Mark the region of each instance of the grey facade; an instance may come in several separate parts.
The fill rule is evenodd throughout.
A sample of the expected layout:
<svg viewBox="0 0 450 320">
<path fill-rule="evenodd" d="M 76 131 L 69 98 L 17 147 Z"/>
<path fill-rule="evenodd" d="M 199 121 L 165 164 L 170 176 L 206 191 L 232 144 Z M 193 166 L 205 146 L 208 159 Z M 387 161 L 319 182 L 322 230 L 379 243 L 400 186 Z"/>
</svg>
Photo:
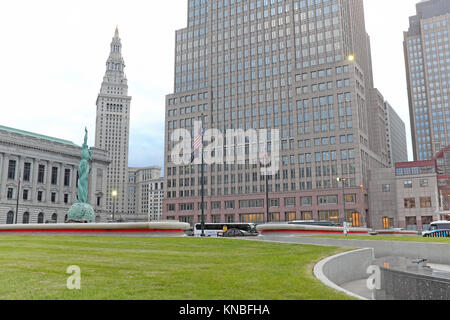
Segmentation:
<svg viewBox="0 0 450 320">
<path fill-rule="evenodd" d="M 450 2 L 446 0 L 430 0 L 417 3 L 417 14 L 410 18 L 410 26 L 408 31 L 404 33 L 404 49 L 407 78 L 414 158 L 418 161 L 431 159 L 443 148 L 450 144 L 450 111 L 448 103 L 448 93 L 450 74 L 450 50 L 449 46 L 450 16 Z"/>
<path fill-rule="evenodd" d="M 390 166 L 393 167 L 395 163 L 402 162 L 407 162 L 408 160 L 407 140 L 406 135 L 406 128 L 405 124 L 389 103 L 387 100 L 384 104 L 385 113 L 386 135 L 388 152 L 389 162 Z"/>
<path fill-rule="evenodd" d="M 49 137 L 16 129 L 0 126 L 0 224 L 15 223 L 17 196 L 19 200 L 19 208 L 17 218 L 17 223 L 44 223 L 48 221 L 63 223 L 70 207 L 77 199 L 77 173 L 81 158 L 81 148 L 70 141 Z M 106 221 L 107 217 L 106 204 L 106 174 L 109 161 L 106 151 L 93 148 L 93 159 L 91 166 L 89 182 L 89 202 L 95 210 L 96 221 Z"/>
<path fill-rule="evenodd" d="M 165 197 L 162 216 L 192 223 L 199 221 L 201 196 L 200 165 L 175 165 L 170 156 L 176 144 L 170 138 L 175 129 L 185 128 L 193 132 L 193 121 L 203 119 L 205 128 L 215 128 L 224 133 L 227 129 L 279 129 L 282 167 L 278 173 L 269 180 L 269 196 L 272 201 L 269 217 L 265 217 L 265 177 L 260 175 L 259 166 L 247 162 L 240 164 L 218 164 L 209 166 L 205 175 L 206 216 L 208 221 L 240 221 L 245 222 L 282 221 L 305 218 L 341 222 L 356 213 L 361 215 L 362 224 L 366 224 L 368 207 L 367 192 L 369 169 L 388 166 L 383 103 L 373 85 L 370 46 L 370 40 L 365 30 L 363 0 L 270 1 L 225 2 L 215 0 L 195 2 L 188 0 L 188 26 L 176 32 L 174 92 L 166 97 Z M 345 191 L 346 211 L 343 210 L 343 193 L 337 177 L 346 177 Z"/>
<path fill-rule="evenodd" d="M 395 168 L 381 169 L 371 171 L 370 194 L 370 210 L 373 229 L 374 228 L 378 230 L 390 228 L 402 228 L 408 230 L 415 230 L 419 231 L 426 230 L 431 222 L 441 220 L 439 193 L 438 188 L 438 176 L 436 172 L 435 161 L 429 161 L 397 163 Z"/>
<path fill-rule="evenodd" d="M 162 201 L 164 197 L 164 179 L 161 175 L 161 167 L 145 167 L 143 168 L 129 168 L 128 201 L 128 215 L 125 219 L 132 221 L 154 221 L 161 220 L 162 216 Z"/>
<path fill-rule="evenodd" d="M 128 96 L 128 85 L 126 76 L 124 72 L 125 64 L 122 55 L 122 45 L 117 28 L 111 44 L 110 55 L 106 64 L 106 71 L 96 103 L 97 107 L 96 116 L 96 135 L 95 144 L 97 148 L 107 150 L 111 162 L 107 172 L 106 199 L 106 207 L 111 213 L 114 207 L 115 213 L 124 215 L 128 210 L 128 192 L 127 188 L 128 180 L 129 131 L 130 125 L 130 111 L 131 97 Z M 118 192 L 118 196 L 114 200 L 111 195 L 114 190 Z"/>
</svg>

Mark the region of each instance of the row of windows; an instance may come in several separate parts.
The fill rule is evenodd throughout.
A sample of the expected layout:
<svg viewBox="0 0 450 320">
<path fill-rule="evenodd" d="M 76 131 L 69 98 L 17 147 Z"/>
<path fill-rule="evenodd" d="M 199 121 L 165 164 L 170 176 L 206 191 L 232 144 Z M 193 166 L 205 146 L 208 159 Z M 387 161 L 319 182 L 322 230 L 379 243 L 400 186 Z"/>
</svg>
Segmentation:
<svg viewBox="0 0 450 320">
<path fill-rule="evenodd" d="M 31 190 L 25 189 L 23 190 L 22 191 L 22 200 L 25 201 L 31 201 L 30 196 L 31 198 Z M 38 202 L 45 202 L 45 196 L 46 192 L 44 191 L 37 191 L 36 198 Z M 7 199 L 12 201 L 15 197 L 14 198 L 14 193 L 17 192 L 14 188 L 8 188 L 7 191 Z M 50 201 L 55 204 L 58 200 L 57 195 L 59 194 L 56 192 L 51 192 L 50 197 Z M 70 195 L 66 193 L 63 196 L 63 200 L 65 204 L 69 204 L 70 200 Z"/>
<path fill-rule="evenodd" d="M 25 162 L 24 165 L 23 170 L 20 178 L 22 181 L 29 182 L 31 181 L 31 163 Z M 16 160 L 9 160 L 8 167 L 8 180 L 16 180 L 16 168 L 17 164 Z M 46 169 L 46 165 L 39 165 L 38 168 L 37 183 L 45 183 Z M 58 175 L 59 169 L 58 167 L 51 167 L 51 185 L 57 185 L 59 177 Z M 64 186 L 69 187 L 71 184 L 71 180 L 72 170 L 70 169 L 64 169 Z"/>
<path fill-rule="evenodd" d="M 15 220 L 15 217 L 14 212 L 8 212 L 6 219 L 6 224 L 14 224 Z M 26 212 L 22 215 L 22 224 L 29 224 L 30 222 L 30 213 Z M 40 212 L 37 216 L 37 224 L 41 224 L 45 223 L 44 219 L 45 217 L 44 213 Z M 55 212 L 51 217 L 51 221 L 56 222 L 58 218 L 58 216 Z M 64 219 L 67 220 L 67 214 Z M 18 219 L 20 219 L 19 216 Z"/>
</svg>

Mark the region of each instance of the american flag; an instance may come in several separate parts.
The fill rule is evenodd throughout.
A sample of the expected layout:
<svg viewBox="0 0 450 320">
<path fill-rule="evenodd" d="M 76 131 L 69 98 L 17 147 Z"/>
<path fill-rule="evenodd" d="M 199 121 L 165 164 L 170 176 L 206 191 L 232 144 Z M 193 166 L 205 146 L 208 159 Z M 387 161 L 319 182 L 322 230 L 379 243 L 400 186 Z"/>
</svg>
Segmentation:
<svg viewBox="0 0 450 320">
<path fill-rule="evenodd" d="M 203 129 L 201 124 L 199 128 L 199 129 L 194 139 L 194 152 L 199 151 L 202 146 L 203 138 Z"/>
<path fill-rule="evenodd" d="M 191 163 L 194 162 L 195 158 L 200 154 L 200 150 L 203 148 L 203 128 L 202 124 L 201 124 L 194 138 L 194 150 L 191 157 Z"/>
</svg>

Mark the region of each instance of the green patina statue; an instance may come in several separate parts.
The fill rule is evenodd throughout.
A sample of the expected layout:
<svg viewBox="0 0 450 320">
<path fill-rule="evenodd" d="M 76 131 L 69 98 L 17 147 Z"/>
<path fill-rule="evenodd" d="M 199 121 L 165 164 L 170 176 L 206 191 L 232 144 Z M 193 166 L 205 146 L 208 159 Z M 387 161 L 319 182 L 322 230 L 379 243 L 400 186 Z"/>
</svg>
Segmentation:
<svg viewBox="0 0 450 320">
<path fill-rule="evenodd" d="M 88 186 L 89 172 L 90 170 L 89 165 L 89 161 L 92 161 L 92 151 L 87 144 L 88 132 L 86 127 L 85 132 L 84 144 L 82 145 L 81 161 L 78 172 L 79 173 L 78 186 L 78 203 L 88 203 Z"/>
<path fill-rule="evenodd" d="M 89 161 L 92 161 L 92 149 L 88 147 L 87 143 L 88 135 L 88 131 L 86 127 L 85 134 L 84 143 L 82 147 L 81 158 L 81 162 L 79 166 L 78 175 L 79 176 L 78 183 L 78 198 L 76 203 L 69 209 L 68 218 L 68 222 L 93 222 L 95 218 L 94 211 L 92 207 L 88 202 L 88 184 L 90 167 L 89 166 Z"/>
</svg>

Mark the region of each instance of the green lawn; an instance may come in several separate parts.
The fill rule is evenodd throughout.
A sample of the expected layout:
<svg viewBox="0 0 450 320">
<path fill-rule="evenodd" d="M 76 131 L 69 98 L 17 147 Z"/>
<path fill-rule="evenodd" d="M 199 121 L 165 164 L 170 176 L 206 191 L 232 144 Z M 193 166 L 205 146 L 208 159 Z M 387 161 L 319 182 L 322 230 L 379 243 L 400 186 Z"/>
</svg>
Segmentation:
<svg viewBox="0 0 450 320">
<path fill-rule="evenodd" d="M 367 240 L 390 241 L 398 241 L 419 242 L 442 243 L 446 243 L 450 244 L 450 238 L 426 238 L 418 236 L 369 236 L 371 235 L 365 236 L 355 236 L 351 235 L 347 236 L 341 235 L 317 235 L 315 236 L 309 236 L 307 237 L 322 238 L 340 239 L 357 240 Z"/>
<path fill-rule="evenodd" d="M 304 300 L 349 299 L 347 296 L 328 288 L 314 278 L 312 270 L 315 262 L 344 250 L 338 248 L 257 242 L 241 240 L 217 239 L 167 238 L 87 237 L 69 237 L 1 236 L 0 241 L 0 299 L 63 299 L 67 300 L 74 299 L 104 300 L 109 299 L 178 300 Z M 81 290 L 68 290 L 66 286 L 68 275 L 65 270 L 71 265 L 78 265 L 81 269 Z"/>
</svg>

